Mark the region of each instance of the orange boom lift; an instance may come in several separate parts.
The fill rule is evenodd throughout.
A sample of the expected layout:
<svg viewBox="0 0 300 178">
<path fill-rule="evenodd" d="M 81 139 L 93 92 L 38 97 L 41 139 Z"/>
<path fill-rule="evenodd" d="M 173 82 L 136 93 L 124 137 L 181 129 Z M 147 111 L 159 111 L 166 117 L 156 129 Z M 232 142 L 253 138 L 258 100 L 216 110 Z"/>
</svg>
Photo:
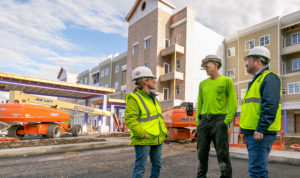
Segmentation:
<svg viewBox="0 0 300 178">
<path fill-rule="evenodd" d="M 5 104 L 0 104 L 0 121 L 5 122 L 13 122 L 17 121 L 25 123 L 22 125 L 13 125 L 8 128 L 8 137 L 19 138 L 19 139 L 23 138 L 25 134 L 38 134 L 42 135 L 46 137 L 53 138 L 61 137 L 61 133 L 71 132 L 73 136 L 77 136 L 81 134 L 82 130 L 81 125 L 75 125 L 70 129 L 69 117 L 66 111 L 60 110 L 61 109 L 67 109 L 75 111 L 106 116 L 113 116 L 115 123 L 120 131 L 120 125 L 118 120 L 114 113 L 93 108 L 56 100 L 33 95 L 27 94 L 20 91 L 10 91 L 9 98 L 9 103 Z M 39 104 L 41 105 L 34 105 L 29 103 Z M 42 106 L 43 105 L 51 106 L 50 107 Z"/>
</svg>

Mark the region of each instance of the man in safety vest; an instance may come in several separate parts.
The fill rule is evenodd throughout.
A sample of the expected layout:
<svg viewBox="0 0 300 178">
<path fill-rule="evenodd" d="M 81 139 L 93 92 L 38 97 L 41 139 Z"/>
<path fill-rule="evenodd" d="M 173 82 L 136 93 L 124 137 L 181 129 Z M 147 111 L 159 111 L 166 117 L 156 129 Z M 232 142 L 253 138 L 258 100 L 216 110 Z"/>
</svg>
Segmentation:
<svg viewBox="0 0 300 178">
<path fill-rule="evenodd" d="M 198 178 L 205 178 L 208 170 L 208 161 L 211 141 L 213 141 L 216 151 L 221 172 L 221 177 L 228 178 L 232 178 L 232 171 L 229 153 L 229 149 L 227 127 L 232 121 L 236 113 L 237 105 L 237 98 L 232 79 L 228 77 L 219 74 L 218 70 L 222 65 L 221 60 L 215 55 L 208 55 L 202 62 L 202 68 L 204 68 L 209 78 L 200 83 L 199 88 L 197 111 L 197 116 L 196 120 L 197 128 L 197 146 L 199 165 L 197 175 Z"/>
<path fill-rule="evenodd" d="M 248 88 L 243 99 L 241 110 L 241 116 L 240 121 L 241 133 L 245 134 L 247 147 L 249 155 L 248 166 L 248 171 L 251 177 L 268 177 L 267 163 L 269 154 L 273 143 L 276 137 L 277 131 L 279 131 L 281 127 L 281 106 L 280 102 L 281 94 L 281 83 L 279 77 L 274 72 L 270 71 L 268 65 L 271 59 L 269 50 L 266 47 L 258 46 L 251 49 L 245 59 L 247 62 L 246 67 L 249 74 L 253 75 L 253 80 L 248 84 Z"/>
<path fill-rule="evenodd" d="M 128 94 L 126 97 L 125 122 L 131 133 L 131 144 L 135 146 L 135 150 L 136 158 L 134 168 L 132 174 L 132 178 L 139 178 L 143 177 L 147 161 L 148 156 L 150 155 L 151 165 L 151 170 L 150 177 L 154 178 L 159 177 L 160 173 L 161 166 L 162 144 L 167 134 L 167 130 L 162 114 L 160 106 L 158 102 L 155 97 L 156 95 L 150 90 L 154 90 L 156 83 L 155 78 L 152 72 L 149 68 L 144 66 L 141 66 L 134 69 L 132 73 L 132 78 L 137 86 L 133 93 Z"/>
</svg>

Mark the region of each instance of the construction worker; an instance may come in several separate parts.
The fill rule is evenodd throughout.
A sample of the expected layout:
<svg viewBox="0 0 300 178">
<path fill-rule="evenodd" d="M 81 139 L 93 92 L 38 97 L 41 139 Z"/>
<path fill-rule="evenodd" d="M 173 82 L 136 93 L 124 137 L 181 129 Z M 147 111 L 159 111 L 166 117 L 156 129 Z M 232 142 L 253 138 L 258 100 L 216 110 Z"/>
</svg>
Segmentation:
<svg viewBox="0 0 300 178">
<path fill-rule="evenodd" d="M 248 171 L 251 177 L 268 177 L 267 163 L 269 154 L 273 143 L 276 137 L 277 130 L 280 130 L 281 124 L 281 106 L 280 102 L 281 92 L 281 83 L 279 77 L 274 72 L 270 71 L 268 65 L 270 61 L 270 53 L 268 49 L 262 46 L 258 46 L 251 49 L 245 59 L 247 62 L 246 67 L 249 74 L 253 75 L 252 81 L 248 84 L 248 88 L 243 99 L 241 110 L 240 125 L 242 134 L 245 134 L 247 148 L 249 153 L 248 166 Z"/>
<path fill-rule="evenodd" d="M 236 113 L 237 105 L 237 101 L 236 94 L 232 79 L 228 77 L 219 74 L 218 70 L 222 65 L 221 60 L 215 55 L 208 55 L 202 62 L 202 68 L 206 70 L 207 75 L 211 77 L 200 83 L 199 88 L 197 111 L 196 126 L 197 124 L 197 146 L 199 165 L 197 175 L 198 178 L 205 178 L 208 170 L 208 161 L 211 141 L 213 141 L 214 147 L 215 147 L 221 172 L 221 177 L 232 178 L 232 171 L 229 153 L 229 148 L 227 127 L 232 121 Z"/>
<path fill-rule="evenodd" d="M 134 69 L 132 73 L 132 78 L 137 86 L 133 93 L 128 94 L 126 97 L 125 122 L 131 133 L 131 143 L 135 148 L 136 159 L 132 175 L 132 178 L 139 178 L 143 177 L 147 161 L 148 156 L 150 155 L 151 165 L 151 172 L 150 177 L 157 178 L 160 174 L 161 164 L 162 148 L 162 144 L 167 134 L 167 130 L 161 111 L 160 105 L 155 97 L 155 93 L 150 91 L 155 89 L 156 82 L 153 74 L 149 68 L 144 66 L 141 66 Z"/>
</svg>

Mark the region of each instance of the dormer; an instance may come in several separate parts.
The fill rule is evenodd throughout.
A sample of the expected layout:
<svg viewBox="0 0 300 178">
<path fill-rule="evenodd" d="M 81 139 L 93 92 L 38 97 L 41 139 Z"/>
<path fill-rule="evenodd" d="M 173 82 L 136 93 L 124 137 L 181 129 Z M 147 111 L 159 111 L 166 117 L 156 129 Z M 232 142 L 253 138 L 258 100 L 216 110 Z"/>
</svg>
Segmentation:
<svg viewBox="0 0 300 178">
<path fill-rule="evenodd" d="M 175 6 L 164 0 L 136 0 L 135 4 L 134 5 L 126 17 L 126 21 L 129 23 L 129 27 L 131 25 L 145 16 L 154 10 L 158 8 L 159 8 L 169 13 L 170 14 L 172 14 L 172 12 L 175 8 Z"/>
</svg>

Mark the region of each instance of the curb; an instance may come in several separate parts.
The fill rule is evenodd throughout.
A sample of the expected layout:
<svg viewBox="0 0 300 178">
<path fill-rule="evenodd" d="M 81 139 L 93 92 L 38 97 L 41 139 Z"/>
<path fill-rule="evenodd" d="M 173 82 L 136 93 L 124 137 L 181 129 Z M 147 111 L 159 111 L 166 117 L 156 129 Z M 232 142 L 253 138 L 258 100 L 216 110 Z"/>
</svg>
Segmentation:
<svg viewBox="0 0 300 178">
<path fill-rule="evenodd" d="M 300 166 L 300 160 L 299 158 L 295 158 L 289 157 L 279 156 L 269 155 L 268 162 L 271 163 L 275 163 L 288 164 L 293 165 Z M 248 153 L 232 152 L 230 152 L 230 158 L 233 159 L 239 159 L 248 160 Z M 215 150 L 211 150 L 210 152 L 210 156 L 217 156 Z"/>
<path fill-rule="evenodd" d="M 104 148 L 109 147 L 124 146 L 128 146 L 130 145 L 130 141 L 117 141 L 113 142 L 109 141 L 104 141 L 102 142 L 95 142 L 85 143 L 75 144 L 55 145 L 48 146 L 32 147 L 28 147 L 9 149 L 0 149 L 0 158 L 11 157 L 26 156 L 33 155 L 37 155 L 53 153 L 59 153 L 63 152 L 76 151 L 94 149 Z"/>
</svg>

